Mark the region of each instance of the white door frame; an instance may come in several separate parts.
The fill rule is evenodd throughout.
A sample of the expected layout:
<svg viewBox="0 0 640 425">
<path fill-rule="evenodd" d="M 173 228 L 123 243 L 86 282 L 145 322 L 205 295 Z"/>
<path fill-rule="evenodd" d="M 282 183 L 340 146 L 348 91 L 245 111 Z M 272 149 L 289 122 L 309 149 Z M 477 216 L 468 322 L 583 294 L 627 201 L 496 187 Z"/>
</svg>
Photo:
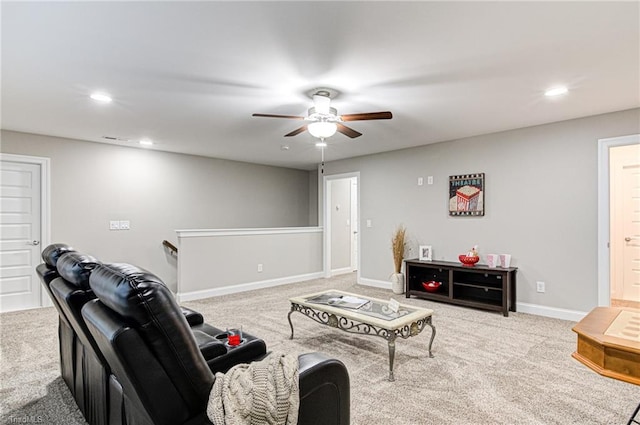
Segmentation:
<svg viewBox="0 0 640 425">
<path fill-rule="evenodd" d="M 610 306 L 610 251 L 609 247 L 610 237 L 610 193 L 609 189 L 610 181 L 610 160 L 609 149 L 613 147 L 636 144 L 640 143 L 640 134 L 602 139 L 598 140 L 598 236 L 597 240 L 598 266 L 597 272 L 598 280 L 598 306 Z"/>
<path fill-rule="evenodd" d="M 42 250 L 51 243 L 50 214 L 50 158 L 43 157 L 29 156 L 16 154 L 0 153 L 0 160 L 7 161 L 40 165 L 41 174 L 40 172 L 41 179 L 40 183 L 41 191 L 41 197 L 40 201 L 41 209 L 41 220 L 40 227 L 41 231 L 40 240 L 40 246 Z M 41 306 L 52 306 L 51 301 L 46 291 L 40 291 L 41 295 Z"/>
<path fill-rule="evenodd" d="M 325 278 L 331 278 L 331 222 L 329 182 L 333 180 L 337 180 L 349 178 L 355 178 L 357 185 L 357 243 L 358 247 L 357 254 L 357 265 L 356 276 L 357 282 L 360 282 L 360 275 L 361 271 L 360 260 L 361 256 L 360 209 L 360 172 L 345 173 L 332 175 L 324 175 L 322 182 L 322 219 L 324 232 L 323 233 L 323 269 Z"/>
<path fill-rule="evenodd" d="M 356 178 L 352 178 L 350 182 L 351 186 L 350 203 L 350 207 L 351 213 L 349 218 L 350 222 L 351 241 L 350 264 L 351 272 L 357 271 L 357 263 L 358 249 L 360 248 L 357 243 L 358 231 L 358 215 L 359 207 L 357 197 L 358 193 L 357 182 Z M 355 185 L 355 191 L 353 190 Z"/>
</svg>

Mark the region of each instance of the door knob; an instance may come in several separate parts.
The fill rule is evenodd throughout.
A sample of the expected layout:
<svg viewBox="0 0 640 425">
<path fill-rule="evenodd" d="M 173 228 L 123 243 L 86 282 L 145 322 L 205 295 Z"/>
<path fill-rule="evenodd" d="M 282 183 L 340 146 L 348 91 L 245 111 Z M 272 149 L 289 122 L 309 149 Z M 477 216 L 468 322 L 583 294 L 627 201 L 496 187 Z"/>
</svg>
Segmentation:
<svg viewBox="0 0 640 425">
<path fill-rule="evenodd" d="M 26 243 L 28 244 L 26 245 L 29 245 L 36 246 L 40 244 L 40 241 L 34 240 Z"/>
</svg>

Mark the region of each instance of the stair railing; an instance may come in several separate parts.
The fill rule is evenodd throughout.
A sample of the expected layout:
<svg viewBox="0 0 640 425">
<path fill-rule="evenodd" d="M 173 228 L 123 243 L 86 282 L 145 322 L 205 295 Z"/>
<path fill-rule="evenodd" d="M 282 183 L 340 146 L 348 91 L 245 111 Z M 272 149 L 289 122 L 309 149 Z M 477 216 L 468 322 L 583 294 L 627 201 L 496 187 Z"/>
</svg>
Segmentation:
<svg viewBox="0 0 640 425">
<path fill-rule="evenodd" d="M 178 253 L 178 248 L 170 242 L 166 240 L 163 240 L 162 245 L 167 248 L 169 249 L 170 255 L 177 257 Z"/>
</svg>

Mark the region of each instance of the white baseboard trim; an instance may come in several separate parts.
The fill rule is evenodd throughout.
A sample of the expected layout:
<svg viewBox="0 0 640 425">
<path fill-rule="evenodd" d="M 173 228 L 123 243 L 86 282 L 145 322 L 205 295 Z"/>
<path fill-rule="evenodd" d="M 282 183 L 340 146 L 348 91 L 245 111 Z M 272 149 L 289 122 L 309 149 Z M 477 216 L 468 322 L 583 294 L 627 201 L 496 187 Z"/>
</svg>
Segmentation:
<svg viewBox="0 0 640 425">
<path fill-rule="evenodd" d="M 335 269 L 331 270 L 331 275 L 334 276 L 351 273 L 353 272 L 353 269 L 350 267 L 345 267 L 343 268 Z"/>
<path fill-rule="evenodd" d="M 178 302 L 190 301 L 217 296 L 249 291 L 277 286 L 321 278 L 325 277 L 323 272 L 318 272 L 300 275 L 284 277 L 261 281 L 253 282 L 195 291 L 175 294 Z"/>
<path fill-rule="evenodd" d="M 217 296 L 249 291 L 317 279 L 325 277 L 323 272 L 312 273 L 241 284 L 203 290 L 175 294 L 178 302 L 190 301 Z M 519 302 L 515 304 L 518 312 L 578 322 L 588 314 L 588 312 L 577 311 L 526 303 Z M 361 277 L 357 284 L 391 290 L 391 282 Z M 344 269 L 332 270 L 334 275 Z"/>
<path fill-rule="evenodd" d="M 588 312 L 584 312 L 572 310 L 558 308 L 539 305 L 526 303 L 517 302 L 516 305 L 517 312 L 525 313 L 548 317 L 572 321 L 578 322 L 588 314 Z"/>
<path fill-rule="evenodd" d="M 392 290 L 391 282 L 372 279 L 360 277 L 358 284 L 362 284 L 363 285 Z"/>
</svg>

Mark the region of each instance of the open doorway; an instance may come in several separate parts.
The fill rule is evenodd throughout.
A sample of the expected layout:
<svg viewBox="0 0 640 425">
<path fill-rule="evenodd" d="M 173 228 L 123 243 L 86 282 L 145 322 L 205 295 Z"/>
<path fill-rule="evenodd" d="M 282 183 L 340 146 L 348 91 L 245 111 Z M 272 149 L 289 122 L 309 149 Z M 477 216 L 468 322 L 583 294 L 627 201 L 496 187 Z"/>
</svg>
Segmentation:
<svg viewBox="0 0 640 425">
<path fill-rule="evenodd" d="M 359 186 L 359 173 L 350 173 L 324 177 L 323 188 L 323 226 L 325 230 L 324 256 L 325 262 L 324 266 L 325 278 L 341 274 L 356 272 L 359 279 Z"/>
<path fill-rule="evenodd" d="M 599 181 L 598 202 L 599 208 L 598 231 L 598 303 L 602 306 L 627 307 L 640 308 L 640 272 L 638 268 L 640 261 L 640 202 L 640 135 L 628 136 L 599 140 Z"/>
</svg>

